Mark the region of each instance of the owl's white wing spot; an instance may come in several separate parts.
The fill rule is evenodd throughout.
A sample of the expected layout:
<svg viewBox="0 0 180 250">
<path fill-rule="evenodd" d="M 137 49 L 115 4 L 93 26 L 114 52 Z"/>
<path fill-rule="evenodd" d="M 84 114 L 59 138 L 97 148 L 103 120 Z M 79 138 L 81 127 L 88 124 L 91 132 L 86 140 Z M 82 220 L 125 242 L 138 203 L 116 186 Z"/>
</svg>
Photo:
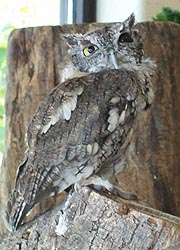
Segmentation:
<svg viewBox="0 0 180 250">
<path fill-rule="evenodd" d="M 63 117 L 65 120 L 69 120 L 71 116 L 71 110 L 72 112 L 71 105 L 71 104 L 69 100 L 67 101 L 62 103 L 61 107 L 63 115 Z"/>
<path fill-rule="evenodd" d="M 113 132 L 119 125 L 123 125 L 125 123 L 126 113 L 126 112 L 128 108 L 128 103 L 126 103 L 123 110 L 122 109 L 121 113 L 118 107 L 114 107 L 109 111 L 109 115 L 108 120 L 107 120 L 109 124 L 107 129 L 111 132 Z M 109 101 L 112 103 L 116 104 L 120 102 L 120 98 L 118 97 L 114 97 Z"/>
<path fill-rule="evenodd" d="M 120 97 L 118 96 L 113 97 L 110 101 L 112 104 L 115 104 L 119 102 L 120 101 Z"/>
<path fill-rule="evenodd" d="M 96 142 L 92 144 L 88 144 L 87 147 L 87 153 L 90 155 L 94 155 L 98 152 L 99 148 L 99 146 L 97 142 Z"/>
<path fill-rule="evenodd" d="M 74 172 L 69 171 L 69 169 L 68 169 L 64 172 L 63 179 L 58 179 L 53 182 L 53 186 L 57 187 L 58 185 L 58 192 L 62 192 L 63 191 L 71 185 L 77 183 L 82 179 L 84 179 L 88 178 L 92 174 L 94 170 L 93 166 L 91 166 L 89 165 L 88 167 L 83 165 L 82 167 L 82 171 L 79 171 L 78 169 L 77 173 L 72 173 Z"/>
<path fill-rule="evenodd" d="M 118 108 L 114 108 L 110 110 L 109 113 L 108 124 L 109 122 L 108 130 L 111 132 L 113 132 L 116 128 L 118 126 L 119 116 L 119 112 Z"/>
<path fill-rule="evenodd" d="M 89 144 L 87 146 L 87 152 L 90 156 L 92 152 L 92 146 L 93 145 Z"/>
<path fill-rule="evenodd" d="M 126 114 L 125 110 L 123 110 L 119 118 L 119 124 L 123 125 L 125 120 L 125 112 Z"/>
<path fill-rule="evenodd" d="M 71 101 L 70 106 L 71 104 L 71 111 L 74 111 L 76 107 L 77 101 L 77 96 L 74 96 Z"/>
<path fill-rule="evenodd" d="M 43 118 L 49 119 L 48 120 L 47 124 L 44 125 L 41 130 L 41 134 L 45 134 L 49 129 L 51 126 L 52 125 L 56 124 L 60 119 L 69 120 L 70 120 L 71 116 L 71 112 L 75 110 L 77 103 L 77 97 L 82 94 L 84 88 L 80 87 L 78 88 L 77 88 L 71 93 L 64 93 L 62 100 L 59 106 L 59 108 L 53 108 L 50 114 L 46 114 L 46 117 Z M 64 100 L 63 98 L 64 96 Z"/>
<path fill-rule="evenodd" d="M 126 98 L 128 101 L 133 101 L 135 99 L 134 95 L 130 95 L 130 93 L 127 93 Z"/>
<path fill-rule="evenodd" d="M 47 125 L 42 128 L 41 133 L 42 134 L 44 134 L 48 131 L 52 124 L 50 123 L 47 124 Z"/>
<path fill-rule="evenodd" d="M 94 155 L 98 152 L 99 148 L 99 146 L 97 142 L 96 141 L 93 145 L 92 155 L 93 154 Z"/>
</svg>

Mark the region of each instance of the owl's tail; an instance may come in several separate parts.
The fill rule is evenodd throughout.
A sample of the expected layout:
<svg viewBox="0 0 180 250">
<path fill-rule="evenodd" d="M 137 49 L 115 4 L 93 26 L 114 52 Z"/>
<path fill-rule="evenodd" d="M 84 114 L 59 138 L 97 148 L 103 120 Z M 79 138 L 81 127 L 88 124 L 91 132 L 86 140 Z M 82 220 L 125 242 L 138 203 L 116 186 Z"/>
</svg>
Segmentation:
<svg viewBox="0 0 180 250">
<path fill-rule="evenodd" d="M 26 214 L 31 208 L 32 207 L 28 204 L 26 202 L 21 194 L 15 189 L 12 192 L 7 204 L 6 210 L 4 211 L 2 215 L 4 222 L 5 225 L 9 231 L 13 231 L 16 230 L 19 225 L 20 225 Z"/>
</svg>

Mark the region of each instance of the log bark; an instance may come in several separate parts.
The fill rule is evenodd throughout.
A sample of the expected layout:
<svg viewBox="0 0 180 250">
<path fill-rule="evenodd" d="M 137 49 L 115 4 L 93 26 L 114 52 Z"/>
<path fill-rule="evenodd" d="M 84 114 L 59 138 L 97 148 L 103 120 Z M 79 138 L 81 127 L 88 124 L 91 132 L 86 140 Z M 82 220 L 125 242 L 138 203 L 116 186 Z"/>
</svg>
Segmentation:
<svg viewBox="0 0 180 250">
<path fill-rule="evenodd" d="M 146 55 L 150 57 L 156 62 L 157 66 L 156 75 L 154 81 L 155 98 L 152 107 L 146 112 L 140 114 L 136 130 L 130 146 L 128 161 L 126 169 L 118 177 L 118 181 L 122 183 L 124 188 L 134 191 L 138 196 L 140 203 L 145 204 L 168 213 L 180 216 L 180 156 L 179 152 L 180 142 L 180 91 L 180 72 L 179 68 L 180 62 L 180 57 L 178 55 L 180 51 L 180 26 L 176 24 L 168 22 L 146 23 L 140 25 L 140 28 L 143 33 L 145 50 Z"/>
<path fill-rule="evenodd" d="M 95 192 L 87 188 L 83 188 L 80 193 L 75 192 L 68 197 L 64 210 L 62 206 L 57 207 L 51 211 L 46 213 L 35 220 L 20 227 L 18 231 L 6 238 L 1 240 L 0 249 L 7 250 L 29 250 L 33 249 L 46 250 L 51 249 L 58 250 L 67 250 L 71 249 L 86 250 L 115 250 L 124 249 L 145 250 L 149 249 L 158 250 L 180 250 L 180 219 L 176 217 L 148 208 L 140 206 L 135 203 L 128 203 L 124 201 L 111 198 Z"/>
<path fill-rule="evenodd" d="M 178 216 L 180 215 L 180 156 L 179 152 L 180 138 L 180 83 L 180 73 L 179 69 L 180 61 L 180 26 L 172 23 L 158 22 L 138 23 L 138 27 L 143 35 L 143 41 L 145 49 L 145 54 L 153 59 L 157 64 L 157 73 L 154 80 L 155 98 L 153 105 L 150 110 L 141 114 L 138 121 L 137 126 L 130 148 L 126 166 L 120 174 L 114 178 L 115 183 L 125 190 L 135 193 L 138 197 L 140 203 Z M 90 31 L 101 24 L 82 24 L 59 27 L 41 27 L 16 30 L 10 35 L 8 49 L 6 111 L 6 136 L 3 163 L 1 167 L 0 176 L 1 191 L 0 196 L 0 211 L 5 206 L 10 191 L 13 187 L 18 164 L 22 161 L 24 153 L 26 149 L 26 141 L 25 132 L 34 112 L 45 95 L 55 86 L 61 81 L 61 72 L 67 59 L 67 51 L 64 43 L 59 36 L 63 33 Z M 0 224 L 0 235 L 4 232 L 3 224 Z M 53 206 L 54 201 L 47 206 Z M 41 207 L 36 210 L 43 210 Z"/>
</svg>

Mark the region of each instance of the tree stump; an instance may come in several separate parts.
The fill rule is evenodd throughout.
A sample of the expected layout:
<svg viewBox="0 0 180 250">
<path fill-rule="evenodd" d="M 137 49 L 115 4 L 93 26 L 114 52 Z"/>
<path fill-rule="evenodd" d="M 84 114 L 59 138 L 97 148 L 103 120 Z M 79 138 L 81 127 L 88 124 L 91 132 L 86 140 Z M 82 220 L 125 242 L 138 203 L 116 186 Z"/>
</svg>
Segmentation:
<svg viewBox="0 0 180 250">
<path fill-rule="evenodd" d="M 89 190 L 88 188 L 83 188 L 80 193 L 74 192 L 68 199 L 68 203 L 62 214 L 63 207 L 59 206 L 52 210 L 40 216 L 35 220 L 19 228 L 19 230 L 1 241 L 0 245 L 0 249 L 7 250 L 30 250 L 34 249 L 47 250 L 70 250 L 68 249 L 76 250 L 117 250 L 121 249 L 144 250 L 150 249 L 157 250 L 180 250 L 180 219 L 167 214 L 144 207 L 142 212 L 142 207 L 132 203 L 127 203 L 121 200 L 114 200 Z"/>
<path fill-rule="evenodd" d="M 114 181 L 125 190 L 135 193 L 138 197 L 140 203 L 165 212 L 180 216 L 180 158 L 179 150 L 180 140 L 180 84 L 180 73 L 179 69 L 180 61 L 180 26 L 174 23 L 156 22 L 138 23 L 138 27 L 143 35 L 143 39 L 145 54 L 153 59 L 157 65 L 156 75 L 154 81 L 155 99 L 151 108 L 147 111 L 140 114 L 130 147 L 126 166 L 118 176 L 114 177 Z M 9 39 L 7 63 L 7 84 L 6 107 L 6 134 L 4 155 L 0 175 L 1 192 L 0 195 L 0 210 L 4 207 L 14 183 L 15 176 L 18 165 L 23 159 L 24 152 L 26 149 L 26 131 L 29 123 L 40 102 L 47 93 L 61 81 L 61 73 L 64 63 L 67 59 L 67 52 L 65 43 L 61 40 L 60 35 L 63 33 L 78 32 L 84 33 L 100 26 L 100 24 L 81 24 L 59 27 L 43 27 L 29 28 L 17 30 L 11 33 Z M 4 232 L 3 223 L 0 228 L 0 234 Z"/>
</svg>

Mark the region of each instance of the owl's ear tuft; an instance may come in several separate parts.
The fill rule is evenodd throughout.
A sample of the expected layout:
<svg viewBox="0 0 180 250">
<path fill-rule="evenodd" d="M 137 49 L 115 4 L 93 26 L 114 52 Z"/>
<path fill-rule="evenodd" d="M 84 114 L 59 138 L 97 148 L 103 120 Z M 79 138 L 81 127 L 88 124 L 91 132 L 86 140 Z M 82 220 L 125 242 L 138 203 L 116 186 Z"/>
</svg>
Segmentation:
<svg viewBox="0 0 180 250">
<path fill-rule="evenodd" d="M 135 15 L 133 12 L 123 23 L 123 28 L 125 29 L 129 29 L 130 30 L 134 27 L 135 23 Z"/>
<path fill-rule="evenodd" d="M 69 47 L 77 46 L 82 39 L 83 39 L 83 35 L 81 34 L 64 34 L 60 36 L 64 39 L 62 40 L 65 40 L 66 41 Z"/>
</svg>

